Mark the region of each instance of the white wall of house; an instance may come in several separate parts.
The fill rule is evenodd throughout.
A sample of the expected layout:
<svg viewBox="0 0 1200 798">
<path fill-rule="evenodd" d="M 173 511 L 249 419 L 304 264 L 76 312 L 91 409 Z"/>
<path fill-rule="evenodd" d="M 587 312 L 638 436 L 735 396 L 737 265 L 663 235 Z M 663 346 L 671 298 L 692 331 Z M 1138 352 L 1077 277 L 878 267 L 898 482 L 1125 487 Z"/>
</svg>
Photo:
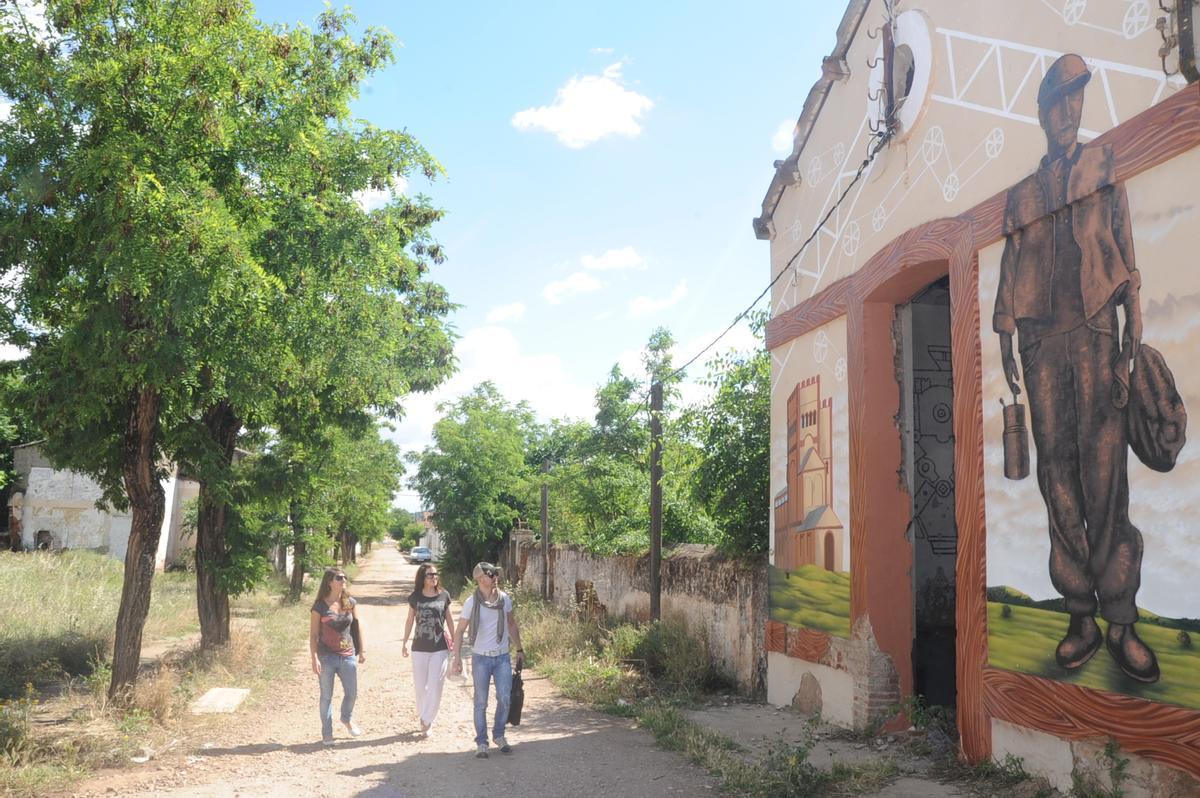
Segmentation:
<svg viewBox="0 0 1200 798">
<path fill-rule="evenodd" d="M 90 549 L 103 551 L 116 559 L 125 560 L 132 519 L 129 512 L 119 512 L 111 508 L 100 510 L 96 505 L 102 494 L 100 486 L 89 478 L 79 473 L 42 466 L 32 466 L 28 473 L 22 512 L 22 542 L 25 548 L 32 549 L 38 545 L 38 532 L 49 532 L 53 549 Z M 180 539 L 183 501 L 198 494 L 198 484 L 190 480 L 181 480 L 173 475 L 162 481 L 166 501 L 163 526 L 156 555 L 156 567 L 163 568 L 167 562 L 189 548 L 194 549 L 194 538 Z"/>
</svg>

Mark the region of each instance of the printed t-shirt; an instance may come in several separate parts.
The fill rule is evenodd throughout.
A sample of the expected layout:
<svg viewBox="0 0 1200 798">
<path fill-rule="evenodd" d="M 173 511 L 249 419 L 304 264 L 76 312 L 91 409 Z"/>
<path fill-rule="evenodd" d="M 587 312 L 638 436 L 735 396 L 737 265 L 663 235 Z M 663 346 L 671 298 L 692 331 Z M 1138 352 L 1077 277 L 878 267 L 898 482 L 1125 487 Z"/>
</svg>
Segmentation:
<svg viewBox="0 0 1200 798">
<path fill-rule="evenodd" d="M 415 622 L 412 641 L 412 651 L 434 652 L 448 649 L 445 633 L 445 620 L 452 599 L 447 591 L 443 590 L 436 597 L 429 597 L 418 591 L 409 596 L 408 604 L 415 612 Z"/>
<path fill-rule="evenodd" d="M 312 606 L 312 611 L 321 616 L 318 637 L 318 652 L 322 654 L 335 654 L 350 657 L 356 654 L 351 633 L 352 614 L 349 609 L 335 613 L 324 600 L 317 599 Z M 357 602 L 350 597 L 351 609 Z"/>
</svg>

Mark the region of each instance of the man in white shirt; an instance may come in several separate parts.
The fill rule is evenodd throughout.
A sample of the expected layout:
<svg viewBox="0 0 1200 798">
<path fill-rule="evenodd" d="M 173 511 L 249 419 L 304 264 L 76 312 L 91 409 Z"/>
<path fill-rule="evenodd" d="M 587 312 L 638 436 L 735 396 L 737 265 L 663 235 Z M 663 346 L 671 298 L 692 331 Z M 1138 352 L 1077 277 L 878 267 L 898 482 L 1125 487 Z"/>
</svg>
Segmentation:
<svg viewBox="0 0 1200 798">
<path fill-rule="evenodd" d="M 514 664 L 510 656 L 510 646 L 515 646 L 516 667 L 519 671 L 524 660 L 519 629 L 510 595 L 499 589 L 499 570 L 491 563 L 479 562 L 472 573 L 478 588 L 466 601 L 455 632 L 454 656 L 450 671 L 456 675 L 462 671 L 461 655 L 463 635 L 466 629 L 472 652 L 472 673 L 474 688 L 474 712 L 476 758 L 488 758 L 488 734 L 486 716 L 490 684 L 494 679 L 497 701 L 491 737 L 502 753 L 508 754 L 512 750 L 504 735 L 509 712 Z"/>
</svg>

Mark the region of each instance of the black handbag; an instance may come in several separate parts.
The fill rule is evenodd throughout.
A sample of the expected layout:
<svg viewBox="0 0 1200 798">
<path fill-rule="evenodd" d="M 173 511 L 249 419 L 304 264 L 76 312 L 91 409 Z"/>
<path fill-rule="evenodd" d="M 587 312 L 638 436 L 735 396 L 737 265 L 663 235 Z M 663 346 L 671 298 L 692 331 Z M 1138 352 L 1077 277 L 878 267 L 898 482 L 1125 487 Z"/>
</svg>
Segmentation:
<svg viewBox="0 0 1200 798">
<path fill-rule="evenodd" d="M 1173 468 L 1186 440 L 1187 413 L 1170 370 L 1160 352 L 1152 347 L 1142 344 L 1129 377 L 1129 398 L 1126 421 L 1128 441 L 1135 454 L 1147 467 L 1160 472 L 1168 472 Z"/>
<path fill-rule="evenodd" d="M 520 725 L 524 699 L 524 693 L 523 680 L 519 668 L 513 672 L 508 719 L 507 723 L 516 727 Z"/>
</svg>

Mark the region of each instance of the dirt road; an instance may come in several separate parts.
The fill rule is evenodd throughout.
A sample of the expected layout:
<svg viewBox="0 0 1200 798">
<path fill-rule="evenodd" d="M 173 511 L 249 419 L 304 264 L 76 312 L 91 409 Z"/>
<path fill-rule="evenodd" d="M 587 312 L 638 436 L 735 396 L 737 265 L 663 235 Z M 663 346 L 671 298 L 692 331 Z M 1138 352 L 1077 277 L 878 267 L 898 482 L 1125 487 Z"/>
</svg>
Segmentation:
<svg viewBox="0 0 1200 798">
<path fill-rule="evenodd" d="M 401 641 L 415 566 L 406 564 L 391 545 L 379 547 L 361 569 L 352 589 L 360 602 L 366 634 L 367 662 L 360 666 L 356 718 L 365 734 L 352 740 L 335 721 L 336 746 L 320 746 L 317 678 L 310 672 L 307 650 L 297 651 L 290 677 L 266 699 L 199 748 L 155 759 L 136 769 L 95 779 L 76 788 L 75 795 L 282 798 L 361 796 L 375 798 L 502 796 L 519 795 L 624 798 L 714 794 L 715 782 L 677 755 L 657 749 L 650 735 L 634 728 L 632 722 L 591 711 L 558 696 L 548 681 L 526 672 L 526 701 L 520 727 L 511 727 L 507 738 L 515 750 L 507 756 L 494 749 L 488 760 L 474 758 L 471 687 L 448 678 L 435 734 L 429 740 L 418 734 L 409 660 L 401 656 Z M 306 609 L 297 607 L 297 623 L 308 624 Z M 335 688 L 335 713 L 342 692 Z"/>
</svg>

